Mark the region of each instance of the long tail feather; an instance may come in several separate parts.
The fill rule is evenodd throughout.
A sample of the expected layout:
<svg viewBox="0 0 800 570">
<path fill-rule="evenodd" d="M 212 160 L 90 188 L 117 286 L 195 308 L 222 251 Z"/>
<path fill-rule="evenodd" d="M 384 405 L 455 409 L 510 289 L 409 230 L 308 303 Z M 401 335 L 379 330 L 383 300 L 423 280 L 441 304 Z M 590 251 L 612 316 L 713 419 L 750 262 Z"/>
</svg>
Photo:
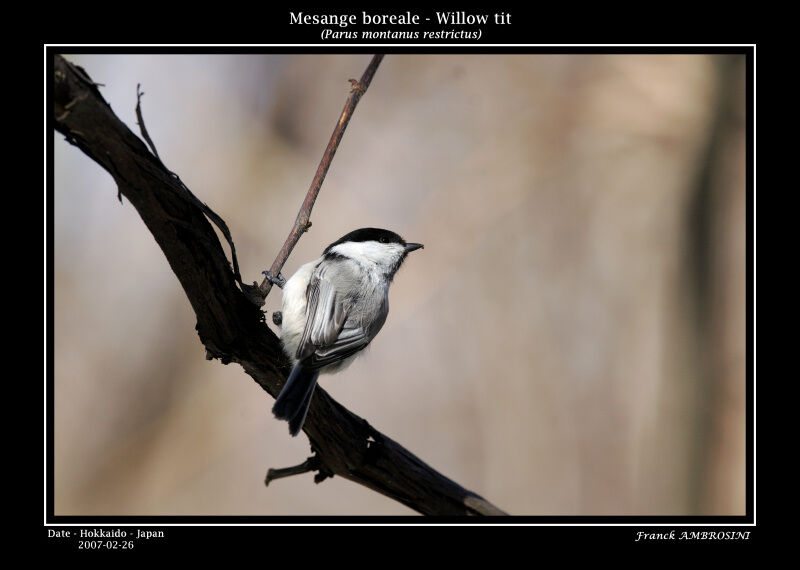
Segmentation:
<svg viewBox="0 0 800 570">
<path fill-rule="evenodd" d="M 273 406 L 272 412 L 277 418 L 289 421 L 290 434 L 295 437 L 302 428 L 318 378 L 318 371 L 306 368 L 298 362 L 293 368 L 287 381 Z"/>
</svg>

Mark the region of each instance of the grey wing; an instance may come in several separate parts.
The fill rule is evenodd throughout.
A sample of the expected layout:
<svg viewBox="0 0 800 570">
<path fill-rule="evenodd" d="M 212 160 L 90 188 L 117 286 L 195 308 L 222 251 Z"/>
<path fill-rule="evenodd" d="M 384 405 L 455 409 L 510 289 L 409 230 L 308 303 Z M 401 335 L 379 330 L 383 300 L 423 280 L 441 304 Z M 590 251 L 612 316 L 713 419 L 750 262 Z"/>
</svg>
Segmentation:
<svg viewBox="0 0 800 570">
<path fill-rule="evenodd" d="M 297 359 L 303 361 L 304 365 L 315 369 L 343 360 L 366 346 L 369 342 L 368 335 L 354 319 L 348 320 L 349 302 L 337 290 L 333 283 L 334 271 L 330 266 L 323 265 L 312 275 L 307 292 L 307 304 L 306 325 L 296 353 Z"/>
</svg>

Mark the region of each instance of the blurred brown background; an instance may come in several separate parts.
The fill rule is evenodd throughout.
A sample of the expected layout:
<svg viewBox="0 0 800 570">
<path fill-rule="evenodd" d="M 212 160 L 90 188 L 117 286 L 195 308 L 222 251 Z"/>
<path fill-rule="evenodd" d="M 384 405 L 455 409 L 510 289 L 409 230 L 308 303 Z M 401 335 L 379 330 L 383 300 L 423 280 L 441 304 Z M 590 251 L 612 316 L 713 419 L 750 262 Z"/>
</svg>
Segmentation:
<svg viewBox="0 0 800 570">
<path fill-rule="evenodd" d="M 287 276 L 344 233 L 362 226 L 387 227 L 426 247 L 410 258 L 393 284 L 390 319 L 366 355 L 341 375 L 322 377 L 322 386 L 342 403 L 439 470 L 514 515 L 736 515 L 745 513 L 746 309 L 745 60 L 737 55 L 387 55 L 347 130 L 312 215 L 313 229 L 302 238 L 283 271 Z M 306 437 L 289 438 L 285 424 L 270 416 L 271 398 L 237 366 L 206 361 L 189 304 L 160 251 L 131 204 L 120 205 L 111 177 L 56 132 L 54 211 L 55 515 L 327 515 L 414 514 L 396 502 L 337 477 L 315 486 L 309 473 L 263 486 L 265 469 L 298 464 L 310 454 Z M 72 55 L 67 58 L 85 68 L 120 118 L 136 132 L 136 83 L 142 83 L 144 118 L 162 158 L 196 195 L 225 219 L 233 234 L 244 279 L 253 282 L 270 265 L 292 224 L 348 92 L 348 78 L 361 76 L 369 55 Z M 280 291 L 269 296 L 266 310 L 279 308 Z"/>
</svg>

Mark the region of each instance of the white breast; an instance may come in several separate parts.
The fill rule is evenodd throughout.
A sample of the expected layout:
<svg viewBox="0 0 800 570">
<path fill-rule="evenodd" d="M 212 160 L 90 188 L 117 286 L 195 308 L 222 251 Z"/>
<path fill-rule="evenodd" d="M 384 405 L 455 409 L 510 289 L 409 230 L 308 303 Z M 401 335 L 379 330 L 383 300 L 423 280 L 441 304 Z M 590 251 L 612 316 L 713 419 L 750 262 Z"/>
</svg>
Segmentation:
<svg viewBox="0 0 800 570">
<path fill-rule="evenodd" d="M 305 326 L 307 301 L 306 297 L 307 287 L 312 274 L 323 258 L 319 258 L 300 267 L 286 283 L 283 288 L 282 309 L 281 339 L 285 352 L 294 365 L 296 361 L 295 357 Z"/>
</svg>

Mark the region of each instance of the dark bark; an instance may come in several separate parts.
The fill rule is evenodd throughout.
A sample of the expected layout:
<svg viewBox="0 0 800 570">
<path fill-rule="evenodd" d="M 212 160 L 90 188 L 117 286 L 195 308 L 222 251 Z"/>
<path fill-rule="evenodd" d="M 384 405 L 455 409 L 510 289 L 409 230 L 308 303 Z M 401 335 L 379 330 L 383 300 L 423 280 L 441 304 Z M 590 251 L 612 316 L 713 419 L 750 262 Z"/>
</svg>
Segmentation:
<svg viewBox="0 0 800 570">
<path fill-rule="evenodd" d="M 218 358 L 224 363 L 237 362 L 265 390 L 274 397 L 279 393 L 290 367 L 277 337 L 264 322 L 264 314 L 253 301 L 252 287 L 242 284 L 235 263 L 232 267 L 207 217 L 216 218 L 133 132 L 117 118 L 85 71 L 55 54 L 52 90 L 55 129 L 112 175 L 121 195 L 130 201 L 159 245 L 182 286 L 197 317 L 197 330 L 209 358 Z M 500 515 L 504 513 L 480 497 L 440 474 L 395 442 L 374 429 L 365 421 L 344 408 L 318 386 L 304 426 L 316 458 L 317 480 L 338 475 L 366 486 L 427 515 Z"/>
</svg>

